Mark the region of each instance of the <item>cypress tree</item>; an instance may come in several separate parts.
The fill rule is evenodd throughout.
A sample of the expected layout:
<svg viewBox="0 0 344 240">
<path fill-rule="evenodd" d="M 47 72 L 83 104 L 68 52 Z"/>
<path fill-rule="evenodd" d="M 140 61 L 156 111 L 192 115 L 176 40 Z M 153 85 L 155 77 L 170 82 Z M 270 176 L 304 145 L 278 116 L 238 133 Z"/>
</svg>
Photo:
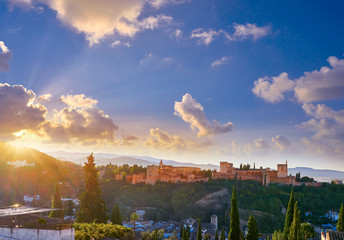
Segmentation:
<svg viewBox="0 0 344 240">
<path fill-rule="evenodd" d="M 85 162 L 84 170 L 85 176 L 85 191 L 81 194 L 79 198 L 80 202 L 80 209 L 77 215 L 77 222 L 82 222 L 91 223 L 95 221 L 97 223 L 105 223 L 107 219 L 106 212 L 106 207 L 104 202 L 101 197 L 101 190 L 99 186 L 98 177 L 98 171 L 95 166 L 94 160 L 93 153 L 87 158 L 87 162 Z"/>
<path fill-rule="evenodd" d="M 199 240 L 202 240 L 201 223 L 199 219 L 198 223 L 197 238 L 195 239 Z"/>
<path fill-rule="evenodd" d="M 337 224 L 337 231 L 342 232 L 344 232 L 344 211 L 343 204 L 342 202 L 339 214 L 339 216 Z"/>
<path fill-rule="evenodd" d="M 228 240 L 240 240 L 240 233 L 241 235 L 240 226 L 239 214 L 238 210 L 236 192 L 234 187 L 233 190 L 231 202 L 230 224 L 230 231 L 229 235 Z"/>
<path fill-rule="evenodd" d="M 297 202 L 295 202 L 294 207 L 293 221 L 291 226 L 290 229 L 289 240 L 299 240 L 301 239 L 300 228 L 301 230 L 300 214 L 300 210 L 298 210 L 298 206 Z"/>
<path fill-rule="evenodd" d="M 293 221 L 293 217 L 295 201 L 293 191 L 293 189 L 292 189 L 290 194 L 290 198 L 288 204 L 285 220 L 283 236 L 284 239 L 287 239 L 289 235 L 290 231 L 290 228 Z"/>
<path fill-rule="evenodd" d="M 222 229 L 220 237 L 220 240 L 225 240 L 225 234 L 224 229 Z"/>
<path fill-rule="evenodd" d="M 184 225 L 185 224 L 181 223 L 180 230 L 180 238 L 183 238 L 184 229 Z"/>
<path fill-rule="evenodd" d="M 122 221 L 121 214 L 119 208 L 120 207 L 116 204 L 115 204 L 112 210 L 111 221 L 113 224 L 122 225 Z"/>
<path fill-rule="evenodd" d="M 246 240 L 257 240 L 259 239 L 258 234 L 257 222 L 256 221 L 253 215 L 251 213 L 249 218 L 248 225 L 248 232 L 246 236 Z"/>
<path fill-rule="evenodd" d="M 191 235 L 191 230 L 189 225 L 187 225 L 186 232 L 187 239 L 189 239 Z"/>
<path fill-rule="evenodd" d="M 215 240 L 219 240 L 218 234 L 218 230 L 216 228 L 215 236 Z"/>
<path fill-rule="evenodd" d="M 56 183 L 55 188 L 55 192 L 53 198 L 52 204 L 52 208 L 62 209 L 63 207 L 60 192 L 59 185 L 60 184 Z M 49 217 L 62 218 L 63 216 L 63 211 L 61 210 L 57 210 L 55 211 L 51 211 L 49 215 Z"/>
</svg>

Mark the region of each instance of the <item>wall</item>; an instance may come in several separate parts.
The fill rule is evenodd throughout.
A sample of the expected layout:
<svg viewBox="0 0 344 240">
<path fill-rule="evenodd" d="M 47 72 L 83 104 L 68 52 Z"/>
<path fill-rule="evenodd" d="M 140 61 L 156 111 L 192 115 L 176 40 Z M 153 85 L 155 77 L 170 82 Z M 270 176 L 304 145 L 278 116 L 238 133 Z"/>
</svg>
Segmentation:
<svg viewBox="0 0 344 240">
<path fill-rule="evenodd" d="M 21 240 L 48 240 L 46 239 L 53 240 L 74 240 L 74 229 L 65 229 L 60 231 L 58 230 L 53 230 L 33 229 L 17 228 L 13 228 L 11 233 L 11 228 L 0 228 L 0 238 L 4 237 Z"/>
</svg>

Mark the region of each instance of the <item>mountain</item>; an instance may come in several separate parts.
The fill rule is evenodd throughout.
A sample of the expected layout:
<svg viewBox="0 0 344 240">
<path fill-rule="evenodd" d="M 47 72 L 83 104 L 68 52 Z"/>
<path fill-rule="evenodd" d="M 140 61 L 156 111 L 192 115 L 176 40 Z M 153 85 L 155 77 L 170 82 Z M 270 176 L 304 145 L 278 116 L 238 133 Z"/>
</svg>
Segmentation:
<svg viewBox="0 0 344 240">
<path fill-rule="evenodd" d="M 290 174 L 295 175 L 300 172 L 301 173 L 301 177 L 306 176 L 314 178 L 316 181 L 321 182 L 331 182 L 332 180 L 339 179 L 344 180 L 344 172 L 340 171 L 332 170 L 320 169 L 316 169 L 304 167 L 298 167 L 294 168 L 289 168 L 288 171 Z"/>
<path fill-rule="evenodd" d="M 61 192 L 65 195 L 71 196 L 76 195 L 80 187 L 83 183 L 83 177 L 84 175 L 81 166 L 68 162 L 60 161 L 53 157 L 32 148 L 24 147 L 17 147 L 7 143 L 0 142 L 0 202 L 9 203 L 23 200 L 23 195 L 30 194 L 28 195 L 38 194 L 45 198 L 50 198 L 56 183 L 61 183 Z"/>
<path fill-rule="evenodd" d="M 111 154 L 101 153 L 94 153 L 95 162 L 98 166 L 105 165 L 110 163 L 114 165 L 121 165 L 126 164 L 133 165 L 135 164 L 139 166 L 141 165 L 145 167 L 148 165 L 155 165 L 159 164 L 161 160 L 162 160 L 165 165 L 171 165 L 177 167 L 181 166 L 194 167 L 198 167 L 202 169 L 214 169 L 219 170 L 219 166 L 211 164 L 200 164 L 181 162 L 170 160 L 156 159 L 156 158 L 146 156 L 124 155 Z M 70 161 L 76 164 L 82 164 L 86 161 L 86 157 L 90 154 L 88 153 L 77 153 L 69 152 L 60 151 L 56 152 L 49 152 L 48 154 L 60 160 L 65 161 Z"/>
</svg>

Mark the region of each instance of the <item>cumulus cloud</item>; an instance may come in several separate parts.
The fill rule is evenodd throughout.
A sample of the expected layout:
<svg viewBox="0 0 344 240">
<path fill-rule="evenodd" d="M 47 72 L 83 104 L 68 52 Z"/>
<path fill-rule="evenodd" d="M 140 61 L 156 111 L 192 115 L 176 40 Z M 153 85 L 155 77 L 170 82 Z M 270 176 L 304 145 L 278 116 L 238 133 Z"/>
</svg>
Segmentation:
<svg viewBox="0 0 344 240">
<path fill-rule="evenodd" d="M 125 135 L 123 136 L 122 137 L 120 143 L 122 145 L 126 146 L 130 146 L 135 145 L 135 144 L 138 139 L 139 138 L 133 135 Z"/>
<path fill-rule="evenodd" d="M 298 125 L 314 132 L 313 138 L 318 140 L 320 139 L 329 141 L 333 140 L 337 140 L 344 141 L 344 111 L 340 110 L 336 111 L 323 104 L 314 105 L 312 104 L 303 104 L 303 108 L 306 114 L 313 117 L 313 118 L 308 121 Z"/>
<path fill-rule="evenodd" d="M 146 142 L 144 144 L 153 148 L 158 149 L 180 150 L 186 150 L 186 142 L 178 136 L 176 135 L 171 135 L 167 132 L 159 129 L 159 128 L 154 129 L 153 127 L 151 130 L 150 128 L 150 134 L 147 138 Z"/>
<path fill-rule="evenodd" d="M 246 23 L 245 25 L 241 24 L 234 23 L 234 27 L 235 31 L 232 37 L 229 37 L 229 40 L 244 40 L 252 37 L 253 41 L 255 41 L 271 33 L 271 27 L 269 26 L 258 27 L 256 24 Z"/>
<path fill-rule="evenodd" d="M 8 71 L 9 67 L 9 60 L 12 56 L 12 54 L 10 50 L 8 49 L 3 41 L 0 41 L 0 71 Z"/>
<path fill-rule="evenodd" d="M 98 44 L 100 40 L 110 36 L 118 36 L 133 37 L 138 32 L 147 29 L 155 29 L 161 24 L 169 24 L 172 20 L 170 16 L 161 15 L 154 17 L 153 16 L 143 19 L 139 19 L 140 15 L 143 10 L 146 1 L 140 0 L 128 0 L 124 1 L 120 0 L 72 0 L 41 0 L 56 12 L 58 19 L 66 25 L 71 27 L 79 32 L 84 34 L 90 45 Z"/>
<path fill-rule="evenodd" d="M 94 106 L 97 101 L 86 97 L 85 95 L 72 95 L 62 96 L 61 100 L 65 102 L 68 106 L 60 110 L 52 108 L 53 116 L 48 119 L 48 109 L 42 104 L 35 104 L 38 102 L 43 102 L 51 98 L 51 94 L 45 94 L 36 99 L 36 95 L 32 90 L 28 90 L 21 85 L 0 84 L 0 137 L 5 138 L 16 137 L 18 132 L 26 132 L 30 134 L 34 134 L 48 138 L 50 142 L 62 142 L 67 143 L 72 142 L 76 142 L 84 144 L 105 143 L 114 143 L 114 134 L 118 127 L 114 124 L 112 119 L 101 110 Z M 127 141 L 134 140 L 127 138 Z"/>
<path fill-rule="evenodd" d="M 274 138 L 272 138 L 272 142 L 275 144 L 275 148 L 281 151 L 283 151 L 289 149 L 291 147 L 291 143 L 290 142 L 286 137 L 279 135 Z"/>
<path fill-rule="evenodd" d="M 319 71 L 315 70 L 311 72 L 305 72 L 304 76 L 303 76 L 296 80 L 295 96 L 299 102 L 304 102 L 309 103 L 311 102 L 325 100 L 339 98 L 344 96 L 344 59 L 339 59 L 336 57 L 330 57 L 326 60 L 330 63 L 330 67 L 323 66 Z"/>
<path fill-rule="evenodd" d="M 50 94 L 46 94 L 39 96 L 36 100 L 36 102 L 42 103 L 48 101 L 50 101 L 52 97 L 52 95 Z"/>
<path fill-rule="evenodd" d="M 210 136 L 229 132 L 233 130 L 233 123 L 229 122 L 221 125 L 218 121 L 214 120 L 210 123 L 207 119 L 205 115 L 203 106 L 194 99 L 192 97 L 188 92 L 183 97 L 181 102 L 175 102 L 174 108 L 175 112 L 173 113 L 181 118 L 186 122 L 189 123 L 192 130 L 198 132 L 198 137 L 205 136 Z"/>
<path fill-rule="evenodd" d="M 255 95 L 263 99 L 268 102 L 275 103 L 279 102 L 285 99 L 284 94 L 284 93 L 292 90 L 295 84 L 294 81 L 290 80 L 287 73 L 281 73 L 279 76 L 270 78 L 267 77 L 261 78 L 254 82 L 254 87 L 252 90 Z"/>
<path fill-rule="evenodd" d="M 48 136 L 52 142 L 69 142 L 73 141 L 82 143 L 83 144 L 110 143 L 114 142 L 114 132 L 119 128 L 113 123 L 112 119 L 101 110 L 97 108 L 92 107 L 92 108 L 87 107 L 82 109 L 65 108 L 59 111 L 55 114 L 54 119 L 46 122 L 42 128 Z"/>
<path fill-rule="evenodd" d="M 182 31 L 180 29 L 176 29 L 173 33 L 173 35 L 176 39 L 180 39 L 182 36 Z"/>
<path fill-rule="evenodd" d="M 330 67 L 325 66 L 320 69 L 309 72 L 305 72 L 304 75 L 299 78 L 292 80 L 289 79 L 287 73 L 283 73 L 276 77 L 268 78 L 261 78 L 254 82 L 254 86 L 253 90 L 254 94 L 269 102 L 275 103 L 284 100 L 284 94 L 292 90 L 297 101 L 303 103 L 308 103 L 325 100 L 335 99 L 344 97 L 344 59 L 339 59 L 336 57 L 330 57 L 326 60 L 329 62 Z"/>
<path fill-rule="evenodd" d="M 122 42 L 119 40 L 114 41 L 111 45 L 111 47 L 124 46 L 129 47 L 132 45 L 128 42 Z"/>
<path fill-rule="evenodd" d="M 225 57 L 221 57 L 221 58 L 216 60 L 211 63 L 211 67 L 214 67 L 222 65 L 226 63 L 230 58 L 231 57 L 223 56 Z"/>
<path fill-rule="evenodd" d="M 40 125 L 45 121 L 45 117 L 47 110 L 43 105 L 39 104 L 33 104 L 35 100 L 36 96 L 34 92 L 25 88 L 21 85 L 15 85 L 11 86 L 8 84 L 0 84 L 0 133 L 1 137 L 11 137 L 16 132 L 24 130 L 35 132 L 39 129 Z"/>
<path fill-rule="evenodd" d="M 62 95 L 60 98 L 61 102 L 62 102 L 71 107 L 92 107 L 97 104 L 98 101 L 94 99 L 88 97 L 83 94 L 80 94 L 76 95 L 65 95 L 67 96 Z"/>
</svg>

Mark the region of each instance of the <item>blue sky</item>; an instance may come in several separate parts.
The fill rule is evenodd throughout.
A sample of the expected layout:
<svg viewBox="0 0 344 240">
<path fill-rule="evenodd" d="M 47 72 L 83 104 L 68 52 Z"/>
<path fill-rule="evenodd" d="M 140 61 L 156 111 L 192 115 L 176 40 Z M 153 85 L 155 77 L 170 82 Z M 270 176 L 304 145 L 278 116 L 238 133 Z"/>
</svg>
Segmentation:
<svg viewBox="0 0 344 240">
<path fill-rule="evenodd" d="M 290 166 L 308 166 L 343 170 L 344 141 L 344 56 L 344 19 L 343 14 L 344 4 L 340 1 L 291 1 L 137 0 L 128 1 L 112 0 L 93 1 L 89 0 L 9 0 L 0 2 L 0 62 L 0 98 L 2 102 L 0 112 L 8 117 L 0 118 L 2 140 L 35 147 L 45 151 L 59 150 L 98 151 L 136 155 L 144 155 L 190 162 L 215 163 L 225 160 L 238 164 L 255 162 L 265 166 L 273 166 L 288 159 Z M 18 113 L 22 120 L 17 122 Z"/>
</svg>

